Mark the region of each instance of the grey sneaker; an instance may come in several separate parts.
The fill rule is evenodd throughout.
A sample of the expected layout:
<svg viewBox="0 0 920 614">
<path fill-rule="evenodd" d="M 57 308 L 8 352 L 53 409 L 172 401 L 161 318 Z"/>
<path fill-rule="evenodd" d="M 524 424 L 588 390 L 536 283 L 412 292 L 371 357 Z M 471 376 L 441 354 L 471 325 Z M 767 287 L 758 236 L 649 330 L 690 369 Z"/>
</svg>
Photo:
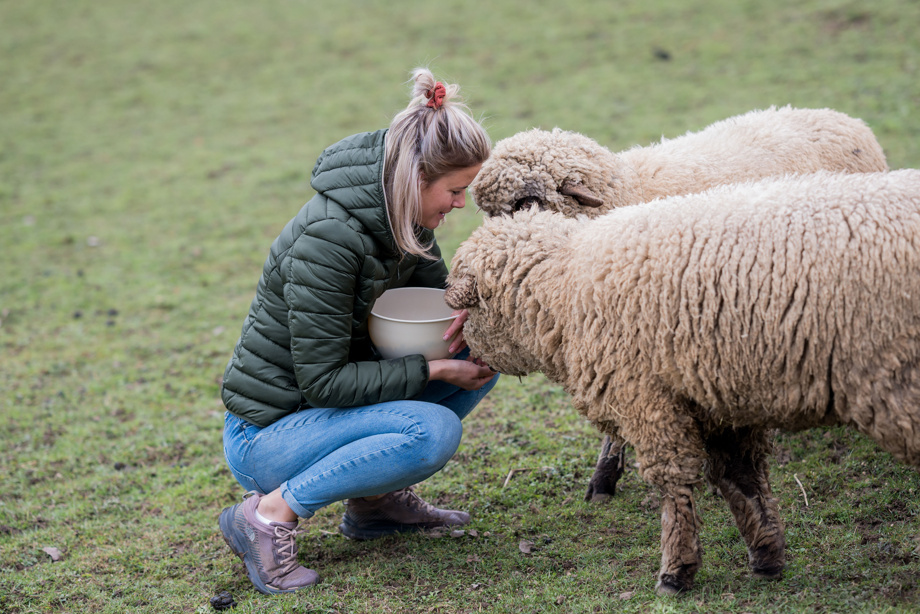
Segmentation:
<svg viewBox="0 0 920 614">
<path fill-rule="evenodd" d="M 303 587 L 315 584 L 320 580 L 316 572 L 297 564 L 297 546 L 295 542 L 298 522 L 272 522 L 267 525 L 255 519 L 255 511 L 261 496 L 253 491 L 245 495 L 244 501 L 221 511 L 219 525 L 225 541 L 234 553 L 240 557 L 245 565 L 248 576 L 257 590 L 265 594 L 273 594 L 291 592 Z"/>
<path fill-rule="evenodd" d="M 464 525 L 470 522 L 470 514 L 460 511 L 439 509 L 421 499 L 410 487 L 389 493 L 377 499 L 369 500 L 362 498 L 345 500 L 346 510 L 339 528 L 342 534 L 349 538 L 357 540 L 369 540 L 396 533 L 443 527 Z"/>
</svg>

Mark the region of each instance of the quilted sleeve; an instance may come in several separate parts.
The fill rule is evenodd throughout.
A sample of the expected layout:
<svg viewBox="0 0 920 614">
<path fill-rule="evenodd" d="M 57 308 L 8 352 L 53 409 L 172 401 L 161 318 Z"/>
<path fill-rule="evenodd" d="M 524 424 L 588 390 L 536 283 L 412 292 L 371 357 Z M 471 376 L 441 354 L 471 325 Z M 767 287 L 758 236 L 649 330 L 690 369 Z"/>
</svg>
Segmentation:
<svg viewBox="0 0 920 614">
<path fill-rule="evenodd" d="M 313 407 L 349 407 L 412 398 L 423 390 L 428 380 L 428 364 L 420 354 L 392 360 L 349 362 L 356 288 L 365 257 L 363 244 L 358 233 L 339 220 L 329 219 L 309 225 L 293 245 L 282 268 L 285 301 L 288 308 L 288 324 L 291 335 L 291 351 L 296 379 L 306 402 Z"/>
</svg>

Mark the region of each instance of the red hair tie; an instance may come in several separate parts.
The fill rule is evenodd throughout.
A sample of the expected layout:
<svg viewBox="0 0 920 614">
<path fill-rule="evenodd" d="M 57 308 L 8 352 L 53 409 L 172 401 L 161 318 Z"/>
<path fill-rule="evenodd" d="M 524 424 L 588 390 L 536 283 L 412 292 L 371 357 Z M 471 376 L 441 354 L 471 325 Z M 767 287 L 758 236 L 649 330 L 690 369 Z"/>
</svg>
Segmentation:
<svg viewBox="0 0 920 614">
<path fill-rule="evenodd" d="M 446 95 L 446 88 L 441 82 L 437 82 L 434 88 L 426 91 L 425 95 L 428 100 L 427 106 L 436 109 L 440 108 Z"/>
</svg>

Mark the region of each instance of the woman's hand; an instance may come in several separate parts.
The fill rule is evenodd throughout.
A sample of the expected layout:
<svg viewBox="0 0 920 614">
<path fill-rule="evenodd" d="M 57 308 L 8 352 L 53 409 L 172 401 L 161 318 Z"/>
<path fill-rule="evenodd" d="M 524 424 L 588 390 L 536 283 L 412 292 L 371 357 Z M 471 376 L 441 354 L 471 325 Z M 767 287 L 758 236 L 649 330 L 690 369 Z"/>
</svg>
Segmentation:
<svg viewBox="0 0 920 614">
<path fill-rule="evenodd" d="M 452 354 L 456 354 L 467 347 L 463 334 L 462 329 L 468 317 L 468 310 L 464 309 L 452 312 L 458 317 L 453 320 L 443 336 L 444 341 L 451 340 L 449 350 Z"/>
<path fill-rule="evenodd" d="M 466 360 L 448 359 L 433 360 L 428 363 L 430 380 L 444 381 L 457 386 L 465 390 L 475 390 L 480 388 L 491 380 L 497 373 L 479 359 L 466 358 Z"/>
<path fill-rule="evenodd" d="M 480 359 L 469 357 L 465 360 L 447 359 L 434 360 L 429 362 L 429 379 L 443 381 L 457 386 L 466 390 L 475 390 L 480 388 L 492 379 L 497 373 L 493 370 Z M 463 351 L 467 346 L 463 336 L 462 329 L 468 317 L 468 311 L 464 309 L 453 312 L 456 316 L 444 334 L 444 340 L 450 340 L 449 351 L 454 354 Z"/>
</svg>

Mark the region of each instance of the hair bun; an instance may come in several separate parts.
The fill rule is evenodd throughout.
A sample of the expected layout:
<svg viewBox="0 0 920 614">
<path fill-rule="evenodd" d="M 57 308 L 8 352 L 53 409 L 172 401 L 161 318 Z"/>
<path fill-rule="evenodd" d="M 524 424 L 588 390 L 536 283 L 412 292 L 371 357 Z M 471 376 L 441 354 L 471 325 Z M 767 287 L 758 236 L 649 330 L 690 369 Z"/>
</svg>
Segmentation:
<svg viewBox="0 0 920 614">
<path fill-rule="evenodd" d="M 428 101 L 426 106 L 433 108 L 436 110 L 442 107 L 446 94 L 446 88 L 441 82 L 437 82 L 433 88 L 426 91 L 425 95 Z"/>
<path fill-rule="evenodd" d="M 438 82 L 430 70 L 422 67 L 414 70 L 412 74 L 413 87 L 411 96 L 410 107 L 418 105 L 439 109 L 459 93 L 459 85 Z"/>
</svg>

